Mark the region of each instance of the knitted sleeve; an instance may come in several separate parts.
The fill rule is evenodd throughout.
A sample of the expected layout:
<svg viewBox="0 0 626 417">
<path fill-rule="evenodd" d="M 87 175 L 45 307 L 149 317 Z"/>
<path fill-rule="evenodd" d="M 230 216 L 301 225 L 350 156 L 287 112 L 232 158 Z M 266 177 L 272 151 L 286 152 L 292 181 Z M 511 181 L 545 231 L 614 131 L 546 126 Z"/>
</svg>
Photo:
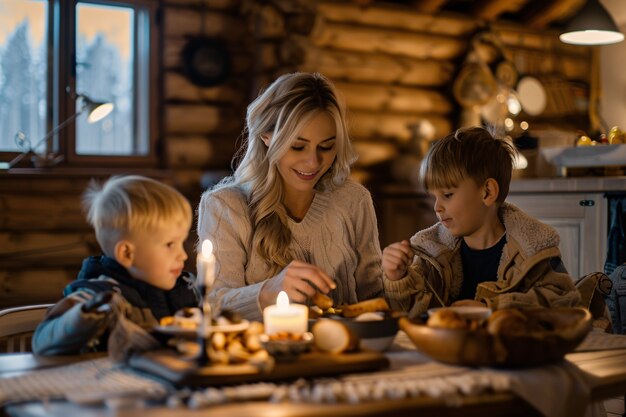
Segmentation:
<svg viewBox="0 0 626 417">
<path fill-rule="evenodd" d="M 243 194 L 234 188 L 226 188 L 215 192 L 208 192 L 203 195 L 198 210 L 198 231 L 199 243 L 208 238 L 213 242 L 216 259 L 216 278 L 210 294 L 211 303 L 218 311 L 225 310 L 237 311 L 245 318 L 251 320 L 262 320 L 262 314 L 258 299 L 263 282 L 249 285 L 245 280 L 246 269 L 250 256 L 252 232 L 248 208 Z"/>
<path fill-rule="evenodd" d="M 409 268 L 406 275 L 401 279 L 394 281 L 389 280 L 385 278 L 384 283 L 385 295 L 393 310 L 404 311 L 408 312 L 409 318 L 415 318 L 428 309 L 432 300 L 432 291 L 427 287 L 425 282 L 429 275 L 436 275 L 424 260 L 416 256 L 413 263 Z"/>
</svg>

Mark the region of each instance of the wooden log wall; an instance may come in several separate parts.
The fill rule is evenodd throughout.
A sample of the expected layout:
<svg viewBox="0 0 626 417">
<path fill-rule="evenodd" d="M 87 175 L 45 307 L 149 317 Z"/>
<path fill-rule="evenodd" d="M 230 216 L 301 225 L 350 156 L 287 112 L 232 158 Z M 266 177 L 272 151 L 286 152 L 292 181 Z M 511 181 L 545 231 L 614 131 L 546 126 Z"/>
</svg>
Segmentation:
<svg viewBox="0 0 626 417">
<path fill-rule="evenodd" d="M 391 162 L 406 151 L 414 134 L 413 125 L 425 121 L 431 124 L 434 132 L 428 139 L 438 138 L 459 126 L 459 108 L 451 93 L 454 80 L 467 54 L 471 38 L 485 22 L 474 17 L 440 13 L 432 14 L 428 10 L 436 11 L 441 3 L 415 2 L 401 6 L 370 2 L 360 5 L 353 1 L 284 2 L 280 1 L 251 1 L 246 17 L 255 31 L 257 57 L 255 61 L 260 63 L 255 69 L 256 84 L 262 86 L 286 71 L 318 71 L 333 79 L 345 98 L 351 118 L 351 134 L 360 157 L 355 168 L 356 177 L 361 180 L 390 181 Z M 529 28 L 519 24 L 494 22 L 491 29 L 504 46 L 507 58 L 513 61 L 520 73 L 540 76 L 548 88 L 548 105 L 544 117 L 558 117 L 580 113 L 573 100 L 564 100 L 560 98 L 579 82 L 584 88 L 589 82 L 590 55 L 588 50 L 564 45 L 558 39 L 556 32 Z M 480 56 L 488 63 L 496 58 L 494 49 L 487 45 L 480 48 Z M 507 9 L 492 8 L 480 12 L 493 17 Z"/>
<path fill-rule="evenodd" d="M 241 0 L 164 0 L 163 5 L 164 24 L 162 33 L 163 51 L 162 79 L 163 83 L 163 127 L 164 161 L 166 167 L 174 172 L 178 186 L 196 204 L 201 191 L 200 185 L 203 173 L 208 170 L 228 170 L 242 129 L 251 84 L 249 75 L 254 65 L 249 32 L 240 13 Z M 228 52 L 231 71 L 225 83 L 211 87 L 201 87 L 194 84 L 186 77 L 183 66 L 182 51 L 189 40 L 202 36 L 214 38 L 223 44 Z"/>
<path fill-rule="evenodd" d="M 392 162 L 418 147 L 423 150 L 429 142 L 418 143 L 421 137 L 433 140 L 459 126 L 460 109 L 452 95 L 452 86 L 467 53 L 471 36 L 488 20 L 520 73 L 538 75 L 552 90 L 543 122 L 582 115 L 568 95 L 574 86 L 583 102 L 588 96 L 591 55 L 588 49 L 567 46 L 559 42 L 556 33 L 543 28 L 498 21 L 499 14 L 519 8 L 523 0 L 505 1 L 481 0 L 473 17 L 439 12 L 446 0 L 408 0 L 405 5 L 392 5 L 374 1 L 268 0 L 162 0 L 160 85 L 154 87 L 161 90 L 161 166 L 167 169 L 155 175 L 179 188 L 195 206 L 199 198 L 203 177 L 219 178 L 220 172 L 227 172 L 242 130 L 246 106 L 261 88 L 281 74 L 290 71 L 319 71 L 335 82 L 347 102 L 353 139 L 360 156 L 354 171 L 356 179 L 392 183 Z M 74 279 L 83 257 L 99 253 L 99 248 L 80 208 L 80 197 L 93 173 L 78 175 L 0 176 L 0 307 L 57 301 L 65 284 Z M 232 72 L 223 84 L 209 88 L 193 85 L 183 71 L 181 52 L 189 40 L 197 35 L 217 38 L 227 47 L 231 60 Z M 187 246 L 190 258 L 185 268 L 193 270 L 194 227 Z M 480 53 L 488 63 L 495 58 L 495 52 L 487 46 Z M 431 132 L 420 137 L 414 132 Z"/>
<path fill-rule="evenodd" d="M 81 211 L 80 196 L 88 184 L 89 178 L 71 178 L 45 179 L 44 176 L 34 176 L 8 179 L 4 177 L 0 179 L 0 274 L 0 308 L 19 305 L 54 302 L 62 297 L 62 288 L 75 278 L 84 257 L 98 253 L 98 246 L 94 234 Z"/>
</svg>

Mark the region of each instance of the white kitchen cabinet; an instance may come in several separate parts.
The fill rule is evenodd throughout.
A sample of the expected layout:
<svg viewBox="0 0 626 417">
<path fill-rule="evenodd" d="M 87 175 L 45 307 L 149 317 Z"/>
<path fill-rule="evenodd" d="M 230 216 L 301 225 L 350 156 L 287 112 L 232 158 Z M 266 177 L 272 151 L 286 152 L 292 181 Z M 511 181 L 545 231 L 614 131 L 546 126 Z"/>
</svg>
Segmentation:
<svg viewBox="0 0 626 417">
<path fill-rule="evenodd" d="M 591 272 L 603 271 L 606 254 L 608 222 L 608 213 L 607 202 L 602 193 L 562 193 L 551 191 L 545 192 L 521 193 L 511 192 L 506 200 L 517 206 L 529 214 L 554 227 L 560 235 L 560 249 L 563 261 L 568 271 L 573 278 L 577 278 Z"/>
</svg>

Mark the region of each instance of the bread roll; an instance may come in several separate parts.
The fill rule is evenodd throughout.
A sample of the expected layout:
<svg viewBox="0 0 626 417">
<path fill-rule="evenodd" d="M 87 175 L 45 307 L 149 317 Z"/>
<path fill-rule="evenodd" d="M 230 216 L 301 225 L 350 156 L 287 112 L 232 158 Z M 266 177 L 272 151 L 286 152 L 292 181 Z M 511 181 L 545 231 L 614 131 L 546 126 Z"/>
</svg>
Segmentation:
<svg viewBox="0 0 626 417">
<path fill-rule="evenodd" d="M 503 309 L 494 311 L 487 320 L 487 332 L 495 335 L 502 334 L 523 334 L 528 332 L 529 328 L 529 321 L 526 315 L 517 309 Z"/>
<path fill-rule="evenodd" d="M 469 326 L 468 322 L 456 312 L 453 310 L 445 308 L 442 308 L 431 313 L 427 321 L 427 325 L 431 327 L 439 328 L 458 329 L 467 329 Z"/>
<path fill-rule="evenodd" d="M 311 330 L 314 336 L 314 342 L 317 349 L 323 352 L 337 354 L 357 349 L 359 340 L 357 336 L 348 329 L 349 328 L 339 321 L 331 319 L 321 319 L 315 322 Z"/>
</svg>

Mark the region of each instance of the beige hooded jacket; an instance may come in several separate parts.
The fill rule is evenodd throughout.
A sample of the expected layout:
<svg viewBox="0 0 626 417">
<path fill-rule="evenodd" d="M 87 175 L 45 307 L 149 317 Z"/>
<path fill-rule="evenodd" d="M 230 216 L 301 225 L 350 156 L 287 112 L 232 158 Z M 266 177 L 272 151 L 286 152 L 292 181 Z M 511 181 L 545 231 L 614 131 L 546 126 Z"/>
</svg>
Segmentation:
<svg viewBox="0 0 626 417">
<path fill-rule="evenodd" d="M 493 309 L 511 307 L 536 306 L 577 306 L 580 302 L 580 297 L 572 279 L 563 266 L 558 248 L 559 236 L 555 229 L 535 219 L 511 204 L 505 203 L 499 208 L 499 215 L 506 229 L 506 239 L 497 273 L 498 281 L 479 283 L 475 299 L 484 302 Z M 413 262 L 405 276 L 397 281 L 384 280 L 385 294 L 393 309 L 409 312 L 409 317 L 415 317 L 432 307 L 440 306 L 438 298 L 448 305 L 457 299 L 461 289 L 463 275 L 460 251 L 461 238 L 454 237 L 440 222 L 417 233 L 410 239 L 415 255 Z M 433 291 L 439 296 L 433 296 Z"/>
</svg>

